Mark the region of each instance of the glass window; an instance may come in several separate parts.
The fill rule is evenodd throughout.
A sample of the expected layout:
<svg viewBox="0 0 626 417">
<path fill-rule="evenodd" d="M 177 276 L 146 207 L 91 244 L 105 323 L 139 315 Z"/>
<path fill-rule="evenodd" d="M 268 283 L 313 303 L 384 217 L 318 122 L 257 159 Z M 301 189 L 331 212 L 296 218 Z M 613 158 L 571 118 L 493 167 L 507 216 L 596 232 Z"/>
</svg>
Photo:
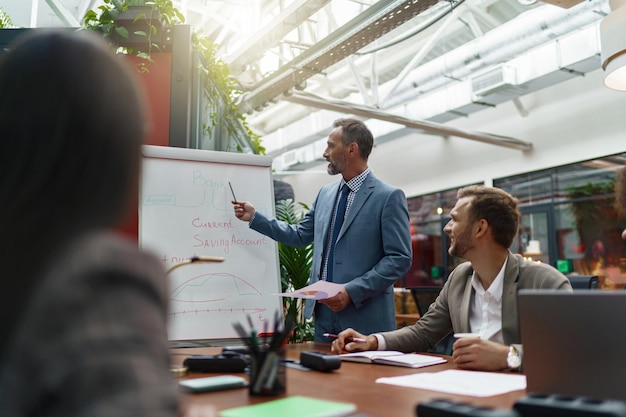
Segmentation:
<svg viewBox="0 0 626 417">
<path fill-rule="evenodd" d="M 623 288 L 626 283 L 626 245 L 620 234 L 626 227 L 626 218 L 616 210 L 615 199 L 616 172 L 626 166 L 626 153 L 623 153 L 568 165 L 494 180 L 494 186 L 501 188 L 518 198 L 522 215 L 519 232 L 511 247 L 511 251 L 537 261 L 552 264 L 565 274 L 598 275 L 601 288 Z M 442 285 L 449 272 L 464 260 L 447 255 L 448 241 L 443 229 L 457 200 L 457 188 L 408 199 L 413 245 L 413 264 L 406 278 L 407 286 Z"/>
<path fill-rule="evenodd" d="M 522 218 L 518 235 L 510 250 L 538 261 L 549 263 L 565 273 L 575 273 L 583 275 L 598 275 L 601 288 L 623 287 L 626 280 L 624 257 L 626 246 L 620 235 L 625 226 L 625 221 L 615 208 L 615 180 L 617 170 L 626 166 L 626 153 L 501 179 L 495 180 L 493 185 L 504 189 L 519 199 Z"/>
<path fill-rule="evenodd" d="M 440 206 L 439 195 L 437 193 L 407 199 L 410 217 L 413 258 L 411 266 L 405 277 L 403 286 L 409 288 L 421 286 L 442 286 L 442 277 L 440 272 L 436 267 L 441 268 L 441 220 L 437 210 Z"/>
<path fill-rule="evenodd" d="M 413 261 L 410 269 L 405 277 L 403 286 L 410 288 L 421 286 L 441 286 L 445 281 L 449 272 L 464 259 L 449 256 L 447 252 L 448 246 L 447 234 L 443 233 L 443 228 L 449 219 L 449 214 L 456 203 L 458 189 L 456 188 L 421 196 L 413 197 L 407 199 L 411 224 L 411 232 L 413 255 Z"/>
</svg>

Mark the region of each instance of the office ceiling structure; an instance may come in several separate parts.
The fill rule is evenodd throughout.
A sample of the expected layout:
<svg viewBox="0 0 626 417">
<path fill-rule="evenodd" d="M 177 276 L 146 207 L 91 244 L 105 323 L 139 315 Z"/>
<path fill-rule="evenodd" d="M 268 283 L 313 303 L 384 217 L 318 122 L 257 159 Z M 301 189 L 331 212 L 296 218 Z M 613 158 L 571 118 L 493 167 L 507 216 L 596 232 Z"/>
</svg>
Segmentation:
<svg viewBox="0 0 626 417">
<path fill-rule="evenodd" d="M 378 143 L 394 139 L 407 129 L 415 129 L 439 137 L 455 136 L 523 151 L 532 149 L 532 143 L 515 138 L 514 134 L 502 135 L 456 129 L 445 123 L 512 100 L 522 114 L 527 111 L 518 97 L 600 68 L 598 24 L 610 11 L 608 1 L 596 0 L 561 2 L 538 2 L 530 0 L 461 0 L 455 1 L 423 0 L 343 0 L 243 1 L 212 2 L 204 0 L 181 0 L 181 8 L 190 20 L 202 16 L 206 31 L 221 47 L 220 53 L 244 92 L 239 103 L 252 129 L 261 135 L 268 154 L 274 157 L 274 169 L 284 174 L 306 170 L 319 165 L 332 120 L 341 116 L 352 115 L 366 121 L 375 133 Z M 254 9 L 251 24 L 241 18 L 250 7 Z M 255 28 L 243 37 L 242 28 Z M 214 11 L 203 15 L 208 7 Z"/>
<path fill-rule="evenodd" d="M 528 111 L 520 99 L 524 95 L 601 68 L 598 24 L 610 11 L 609 0 L 360 0 L 173 0 L 174 5 L 185 14 L 187 22 L 213 39 L 219 46 L 219 57 L 227 63 L 242 92 L 239 103 L 252 130 L 261 135 L 268 154 L 274 157 L 274 169 L 279 173 L 302 172 L 320 163 L 332 120 L 347 114 L 365 120 L 375 133 L 378 144 L 400 137 L 408 129 L 418 130 L 436 138 L 453 136 L 523 151 L 533 148 L 532 142 L 516 139 L 514 132 L 506 135 L 464 130 L 452 127 L 447 122 L 511 101 L 521 115 Z M 30 17 L 30 26 L 77 25 L 85 11 L 98 6 L 102 0 L 24 0 L 21 6 Z M 11 14 L 12 7 L 0 0 L 0 5 Z"/>
</svg>

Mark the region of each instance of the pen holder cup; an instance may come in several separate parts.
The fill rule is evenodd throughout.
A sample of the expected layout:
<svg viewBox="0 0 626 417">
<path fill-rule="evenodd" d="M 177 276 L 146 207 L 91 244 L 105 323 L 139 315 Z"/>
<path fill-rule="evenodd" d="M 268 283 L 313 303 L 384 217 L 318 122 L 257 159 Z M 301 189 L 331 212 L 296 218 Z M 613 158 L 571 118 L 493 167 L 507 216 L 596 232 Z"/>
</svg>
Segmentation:
<svg viewBox="0 0 626 417">
<path fill-rule="evenodd" d="M 250 372 L 249 395 L 277 395 L 286 392 L 286 371 L 284 362 L 285 356 L 285 350 L 282 348 L 276 351 L 273 350 L 263 351 L 251 355 L 250 362 Z"/>
</svg>

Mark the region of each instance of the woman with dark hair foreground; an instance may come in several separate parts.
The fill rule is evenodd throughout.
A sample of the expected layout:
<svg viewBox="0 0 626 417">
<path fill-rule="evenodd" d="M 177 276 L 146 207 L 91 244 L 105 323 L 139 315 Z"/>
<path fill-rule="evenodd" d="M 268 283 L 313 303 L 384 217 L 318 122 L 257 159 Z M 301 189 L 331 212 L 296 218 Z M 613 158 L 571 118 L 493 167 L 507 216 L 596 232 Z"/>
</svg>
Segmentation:
<svg viewBox="0 0 626 417">
<path fill-rule="evenodd" d="M 0 59 L 0 207 L 0 266 L 0 414 L 8 416 L 179 416 L 179 401 L 176 383 L 170 373 L 166 323 L 167 311 L 167 284 L 163 268 L 157 259 L 140 251 L 134 241 L 126 241 L 114 231 L 127 216 L 137 195 L 145 121 L 141 95 L 127 66 L 111 52 L 105 42 L 89 33 L 63 30 L 46 30 L 22 37 Z"/>
</svg>

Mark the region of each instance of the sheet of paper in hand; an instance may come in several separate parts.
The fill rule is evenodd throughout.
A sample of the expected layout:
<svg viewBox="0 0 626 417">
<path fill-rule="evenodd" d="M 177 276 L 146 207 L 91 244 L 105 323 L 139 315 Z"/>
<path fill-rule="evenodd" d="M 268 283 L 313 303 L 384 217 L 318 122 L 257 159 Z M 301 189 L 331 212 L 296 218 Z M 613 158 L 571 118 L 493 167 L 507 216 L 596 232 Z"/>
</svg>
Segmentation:
<svg viewBox="0 0 626 417">
<path fill-rule="evenodd" d="M 311 285 L 307 286 L 295 291 L 275 294 L 284 297 L 300 298 L 309 299 L 321 300 L 330 298 L 338 294 L 344 287 L 344 285 L 320 280 Z"/>
</svg>

